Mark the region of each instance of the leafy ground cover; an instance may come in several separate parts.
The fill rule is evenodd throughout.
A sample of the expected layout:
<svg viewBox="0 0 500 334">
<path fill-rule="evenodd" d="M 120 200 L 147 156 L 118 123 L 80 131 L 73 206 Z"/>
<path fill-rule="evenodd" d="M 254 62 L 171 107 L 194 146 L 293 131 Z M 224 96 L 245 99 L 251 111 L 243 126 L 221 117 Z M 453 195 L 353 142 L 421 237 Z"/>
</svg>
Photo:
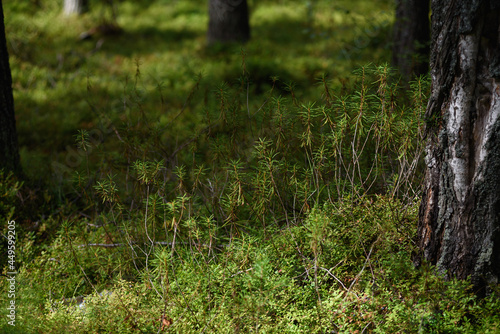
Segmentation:
<svg viewBox="0 0 500 334">
<path fill-rule="evenodd" d="M 444 281 L 426 264 L 416 269 L 412 263 L 422 165 L 421 119 L 429 91 L 427 78 L 419 78 L 409 84 L 400 82 L 396 73 L 382 63 L 388 60 L 393 7 L 386 1 L 281 1 L 250 1 L 253 40 L 245 46 L 205 47 L 206 3 L 201 1 L 117 2 L 117 22 L 124 30 L 123 35 L 80 41 L 78 35 L 112 16 L 110 8 L 91 1 L 92 12 L 81 17 L 65 18 L 60 15 L 60 3 L 52 1 L 4 3 L 23 165 L 29 178 L 24 183 L 5 173 L 0 174 L 0 217 L 17 222 L 16 328 L 2 322 L 2 333 L 117 333 L 190 332 L 347 333 L 497 333 L 500 325 L 498 297 L 476 300 L 467 282 Z M 0 280 L 1 296 L 7 295 L 8 281 Z M 6 319 L 6 307 L 2 306 L 2 319 Z"/>
</svg>

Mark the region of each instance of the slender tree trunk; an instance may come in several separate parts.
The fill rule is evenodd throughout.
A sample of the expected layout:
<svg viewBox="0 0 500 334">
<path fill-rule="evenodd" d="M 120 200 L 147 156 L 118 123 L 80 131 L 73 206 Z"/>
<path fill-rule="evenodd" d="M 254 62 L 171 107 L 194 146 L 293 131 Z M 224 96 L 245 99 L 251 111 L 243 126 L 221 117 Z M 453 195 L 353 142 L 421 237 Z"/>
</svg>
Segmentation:
<svg viewBox="0 0 500 334">
<path fill-rule="evenodd" d="M 64 4 L 63 13 L 66 15 L 79 15 L 89 11 L 89 0 L 64 0 Z"/>
<path fill-rule="evenodd" d="M 408 81 L 414 75 L 423 75 L 429 72 L 430 30 L 429 14 L 430 8 L 430 0 L 396 0 L 396 20 L 394 26 L 394 31 L 392 57 L 392 64 L 399 69 L 404 78 Z"/>
<path fill-rule="evenodd" d="M 427 167 L 422 201 L 419 214 L 418 239 L 422 258 L 437 266 L 439 271 L 448 277 L 471 278 L 477 293 L 481 296 L 489 292 L 488 284 L 498 284 L 500 275 L 500 33 L 500 5 L 496 2 L 485 0 L 432 0 L 432 45 L 431 58 L 432 92 L 426 113 L 427 131 L 426 161 Z"/>
<path fill-rule="evenodd" d="M 209 23 L 207 37 L 208 44 L 234 42 L 239 42 L 243 43 L 249 40 L 250 36 L 249 17 L 247 2 L 246 0 L 209 0 Z"/>
<path fill-rule="evenodd" d="M 8 53 L 6 45 L 3 10 L 1 0 L 0 1 L 0 169 L 4 168 L 11 171 L 20 172 L 20 162 L 18 148 L 17 136 L 14 111 L 14 103 L 12 91 L 12 79 L 10 70 Z"/>
</svg>

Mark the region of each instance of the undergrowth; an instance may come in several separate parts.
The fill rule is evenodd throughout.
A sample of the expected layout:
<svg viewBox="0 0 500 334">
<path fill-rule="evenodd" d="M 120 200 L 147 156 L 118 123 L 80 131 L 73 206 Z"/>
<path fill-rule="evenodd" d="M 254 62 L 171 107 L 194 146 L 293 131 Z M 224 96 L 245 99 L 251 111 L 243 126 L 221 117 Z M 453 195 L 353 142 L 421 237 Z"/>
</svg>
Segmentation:
<svg viewBox="0 0 500 334">
<path fill-rule="evenodd" d="M 24 332 L 57 333 L 64 331 L 83 333 L 220 332 L 350 333 L 375 332 L 469 333 L 495 331 L 499 323 L 497 298 L 478 300 L 469 292 L 468 282 L 442 280 L 430 267 L 414 268 L 411 261 L 418 203 L 418 181 L 421 177 L 421 119 L 429 83 L 423 78 L 412 83 L 409 91 L 400 86 L 388 67 L 369 65 L 356 72 L 355 88 L 351 94 L 338 95 L 329 88 L 327 77 L 318 79 L 324 90 L 322 100 L 305 103 L 294 97 L 293 86 L 285 98 L 271 87 L 257 109 L 249 109 L 246 71 L 238 84 L 218 84 L 205 99 L 206 114 L 190 138 L 174 145 L 168 137 L 175 128 L 175 118 L 166 125 L 149 117 L 137 102 L 120 124 L 107 121 L 107 141 L 97 141 L 87 129 L 76 133 L 74 150 L 79 164 L 55 166 L 69 179 L 73 215 L 47 218 L 45 224 L 59 224 L 59 231 L 51 243 L 38 248 L 32 237 L 18 242 L 29 261 L 18 271 L 18 327 Z M 2 175 L 8 185 L 4 198 L 10 199 L 18 187 L 11 176 Z M 15 215 L 16 207 L 7 199 L 2 212 L 7 218 Z M 131 90 L 131 101 L 140 93 Z"/>
</svg>

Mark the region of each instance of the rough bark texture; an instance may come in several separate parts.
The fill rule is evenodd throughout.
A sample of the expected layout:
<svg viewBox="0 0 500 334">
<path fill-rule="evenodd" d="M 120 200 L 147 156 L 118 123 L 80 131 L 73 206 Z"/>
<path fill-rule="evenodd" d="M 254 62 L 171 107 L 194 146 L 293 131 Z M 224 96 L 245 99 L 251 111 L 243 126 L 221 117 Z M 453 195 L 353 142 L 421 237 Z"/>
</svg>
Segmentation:
<svg viewBox="0 0 500 334">
<path fill-rule="evenodd" d="M 66 15 L 79 15 L 89 11 L 89 0 L 64 0 L 64 4 L 63 13 Z"/>
<path fill-rule="evenodd" d="M 439 271 L 449 277 L 470 278 L 478 295 L 488 294 L 490 284 L 498 284 L 500 275 L 500 33 L 500 7 L 496 1 L 482 0 L 432 0 L 432 40 L 431 61 L 432 91 L 426 113 L 427 131 L 426 161 L 427 167 L 417 235 L 422 258 L 437 266 Z"/>
<path fill-rule="evenodd" d="M 396 20 L 394 26 L 394 31 L 392 57 L 393 66 L 397 67 L 405 78 L 409 79 L 414 75 L 422 75 L 427 74 L 429 70 L 430 30 L 429 14 L 430 8 L 430 0 L 396 0 Z"/>
<path fill-rule="evenodd" d="M 14 110 L 14 104 L 12 90 L 12 79 L 10 70 L 8 54 L 6 44 L 3 10 L 1 0 L 0 3 L 0 169 L 4 169 L 20 172 L 20 167 L 15 119 Z"/>
<path fill-rule="evenodd" d="M 249 40 L 250 36 L 249 18 L 247 2 L 246 0 L 209 0 L 209 23 L 207 37 L 208 44 L 220 43 L 237 42 L 243 43 Z"/>
</svg>

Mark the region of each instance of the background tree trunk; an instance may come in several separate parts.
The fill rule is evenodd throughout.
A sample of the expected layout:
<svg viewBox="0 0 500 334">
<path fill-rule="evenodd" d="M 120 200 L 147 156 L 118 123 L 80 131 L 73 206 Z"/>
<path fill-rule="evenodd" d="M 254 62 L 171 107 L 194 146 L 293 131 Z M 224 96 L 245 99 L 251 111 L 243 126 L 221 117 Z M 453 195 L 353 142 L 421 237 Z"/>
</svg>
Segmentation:
<svg viewBox="0 0 500 334">
<path fill-rule="evenodd" d="M 422 201 L 419 214 L 418 242 L 424 259 L 437 266 L 438 270 L 448 277 L 471 278 L 477 293 L 483 295 L 488 292 L 488 284 L 498 284 L 500 273 L 500 56 L 500 40 L 499 32 L 500 6 L 486 0 L 471 1 L 467 0 L 432 0 L 432 45 L 431 58 L 432 92 L 426 113 L 427 131 L 426 161 L 427 167 Z"/>
<path fill-rule="evenodd" d="M 89 11 L 89 0 L 64 0 L 64 4 L 63 13 L 66 15 L 72 15 L 74 14 L 79 15 Z"/>
<path fill-rule="evenodd" d="M 18 150 L 18 146 L 14 110 L 14 103 L 12 91 L 12 80 L 9 63 L 9 59 L 6 44 L 3 10 L 1 0 L 0 3 L 0 168 L 20 172 L 20 162 Z"/>
<path fill-rule="evenodd" d="M 249 40 L 250 36 L 249 17 L 247 2 L 246 0 L 209 0 L 209 23 L 207 37 L 208 44 L 234 42 L 239 42 L 243 43 Z"/>
<path fill-rule="evenodd" d="M 408 81 L 414 75 L 418 76 L 427 74 L 429 70 L 430 34 L 430 24 L 429 20 L 430 4 L 429 0 L 396 0 L 396 18 L 394 26 L 393 46 L 392 55 L 392 64 L 399 69 L 404 78 Z"/>
</svg>

